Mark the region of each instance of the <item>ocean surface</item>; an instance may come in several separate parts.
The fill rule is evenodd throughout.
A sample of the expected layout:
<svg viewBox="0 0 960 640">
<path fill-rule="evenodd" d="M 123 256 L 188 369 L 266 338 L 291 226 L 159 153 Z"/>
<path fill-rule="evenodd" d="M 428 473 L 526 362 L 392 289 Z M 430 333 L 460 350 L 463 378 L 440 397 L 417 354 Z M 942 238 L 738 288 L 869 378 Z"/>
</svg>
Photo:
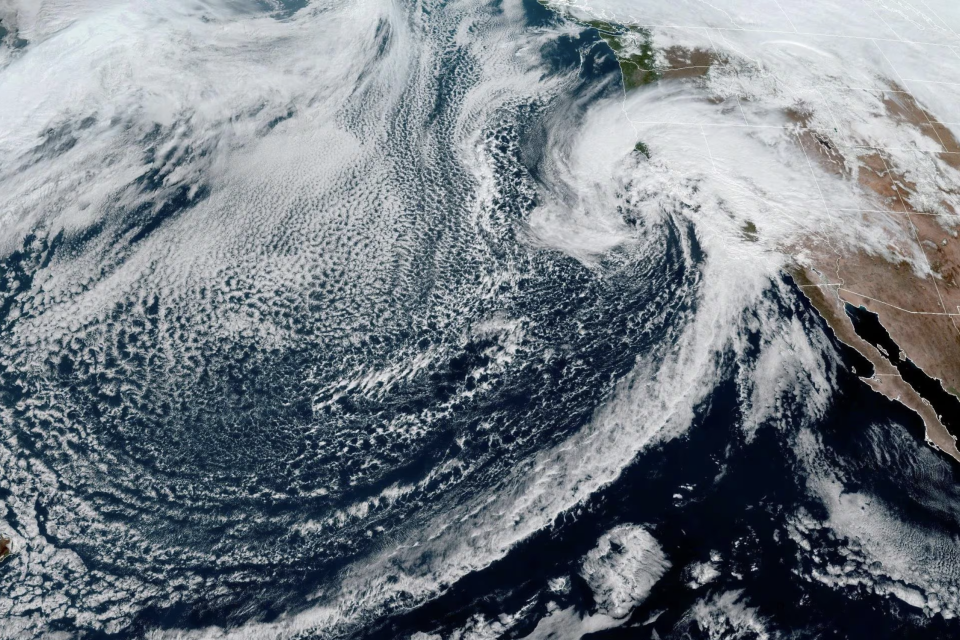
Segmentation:
<svg viewBox="0 0 960 640">
<path fill-rule="evenodd" d="M 623 96 L 619 65 L 597 31 L 533 0 L 426 2 L 208 2 L 43 4 L 43 11 L 0 14 L 6 32 L 0 70 L 0 126 L 0 221 L 0 529 L 16 550 L 0 567 L 0 638 L 956 638 L 960 632 L 960 520 L 957 465 L 925 443 L 921 418 L 862 384 L 871 365 L 837 340 L 779 265 L 753 243 L 717 232 L 724 223 L 701 176 L 638 154 L 630 122 L 614 118 Z"/>
</svg>

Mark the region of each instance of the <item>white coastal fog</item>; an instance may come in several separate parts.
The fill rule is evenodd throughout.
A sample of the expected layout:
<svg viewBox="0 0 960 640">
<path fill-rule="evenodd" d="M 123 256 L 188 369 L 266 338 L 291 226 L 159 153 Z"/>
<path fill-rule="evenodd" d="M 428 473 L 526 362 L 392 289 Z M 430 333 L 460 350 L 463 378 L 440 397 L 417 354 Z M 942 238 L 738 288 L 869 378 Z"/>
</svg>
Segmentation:
<svg viewBox="0 0 960 640">
<path fill-rule="evenodd" d="M 948 270 L 960 224 L 960 51 L 960 3 L 944 0 L 502 0 L 0 0 L 0 541 L 0 638 L 570 638 L 634 630 L 638 638 L 830 638 L 827 607 L 882 611 L 870 632 L 910 629 L 903 637 L 948 638 L 960 633 L 960 495 L 950 417 L 906 386 L 888 354 L 858 341 L 843 312 L 844 302 L 876 312 L 906 355 L 951 394 L 952 351 L 922 342 L 930 334 L 957 349 L 960 296 Z M 769 606 L 771 585 L 790 585 L 792 617 Z M 723 509 L 748 491 L 758 491 L 726 522 Z M 919 284 L 889 299 L 894 276 Z"/>
</svg>

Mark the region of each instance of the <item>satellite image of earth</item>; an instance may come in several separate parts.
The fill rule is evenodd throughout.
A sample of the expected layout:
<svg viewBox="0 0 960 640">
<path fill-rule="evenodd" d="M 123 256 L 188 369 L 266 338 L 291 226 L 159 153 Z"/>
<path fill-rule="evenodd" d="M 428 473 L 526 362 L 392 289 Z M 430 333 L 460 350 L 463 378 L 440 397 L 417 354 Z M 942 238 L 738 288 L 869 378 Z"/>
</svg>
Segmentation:
<svg viewBox="0 0 960 640">
<path fill-rule="evenodd" d="M 939 0 L 0 0 L 0 640 L 204 639 L 856 640 L 960 638 L 960 118 L 960 2 Z"/>
</svg>

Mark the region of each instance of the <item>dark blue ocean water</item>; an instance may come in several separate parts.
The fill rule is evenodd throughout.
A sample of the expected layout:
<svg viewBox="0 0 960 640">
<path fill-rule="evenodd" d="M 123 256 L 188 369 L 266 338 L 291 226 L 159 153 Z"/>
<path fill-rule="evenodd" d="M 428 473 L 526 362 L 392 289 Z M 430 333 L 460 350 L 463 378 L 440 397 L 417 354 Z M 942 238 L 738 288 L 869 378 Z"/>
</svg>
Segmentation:
<svg viewBox="0 0 960 640">
<path fill-rule="evenodd" d="M 307 291 L 258 291 L 238 271 L 187 292 L 195 307 L 168 305 L 163 288 L 150 281 L 53 348 L 11 342 L 0 365 L 4 431 L 23 458 L 41 461 L 58 480 L 35 501 L 43 537 L 81 559 L 96 590 L 111 576 L 134 576 L 160 591 L 177 589 L 177 598 L 146 599 L 120 632 L 79 631 L 85 637 L 138 637 L 155 628 L 198 629 L 270 620 L 311 607 L 309 595 L 335 584 L 339 571 L 364 561 L 385 543 L 366 532 L 379 528 L 387 539 L 429 524 L 437 515 L 486 495 L 511 470 L 585 427 L 640 358 L 674 342 L 697 307 L 703 256 L 692 224 L 681 216 L 648 222 L 625 206 L 619 213 L 636 232 L 638 245 L 610 251 L 596 268 L 526 241 L 525 225 L 547 189 L 546 141 L 554 131 L 620 91 L 617 61 L 593 28 L 553 34 L 539 50 L 544 76 L 576 74 L 559 97 L 513 105 L 483 127 L 481 142 L 495 167 L 495 191 L 482 226 L 467 221 L 470 184 L 451 141 L 468 88 L 480 80 L 475 61 L 442 17 L 452 9 L 441 5 L 426 11 L 426 28 L 445 48 L 434 77 L 411 90 L 384 119 L 393 126 L 384 161 L 402 178 L 395 194 L 409 213 L 395 230 L 411 247 L 389 279 L 359 293 L 346 287 L 343 265 L 318 262 Z M 878 496 L 905 521 L 950 538 L 960 530 L 949 509 L 937 509 L 932 476 L 952 494 L 958 468 L 943 457 L 932 475 L 911 463 L 925 446 L 918 416 L 872 393 L 852 372 L 865 370 L 864 360 L 833 340 L 827 360 L 841 354 L 827 415 L 811 424 L 804 405 L 782 407 L 779 424 L 762 424 L 753 440 L 745 437 L 737 379 L 752 363 L 727 354 L 716 361 L 721 381 L 700 405 L 687 435 L 643 451 L 616 480 L 488 567 L 461 578 L 440 597 L 364 621 L 353 637 L 398 638 L 425 631 L 448 637 L 479 614 L 491 619 L 529 607 L 505 635 L 519 638 L 532 631 L 553 603 L 589 614 L 597 604 L 577 570 L 583 557 L 614 525 L 641 524 L 659 541 L 672 567 L 620 627 L 595 634 L 597 638 L 707 638 L 690 613 L 700 600 L 732 590 L 764 620 L 770 634 L 807 638 L 953 638 L 960 626 L 858 587 L 836 589 L 809 579 L 811 558 L 787 535 L 788 519 L 802 509 L 820 521 L 830 516 L 808 485 L 810 467 L 795 449 L 801 428 L 814 431 L 845 486 Z M 111 251 L 99 256 L 103 279 L 174 218 L 189 215 L 208 189 L 165 191 L 159 172 L 145 174 L 138 186 L 158 199 L 132 211 L 118 211 L 82 232 L 30 236 L 0 263 L 0 333 L 13 336 L 41 275 L 56 261 L 85 258 L 106 237 Z M 205 335 L 212 316 L 250 309 L 286 326 L 299 338 L 295 346 L 267 346 L 255 334 L 225 338 Z M 418 489 L 336 531 L 308 534 L 303 527 L 402 483 Z M 810 333 L 830 333 L 796 288 L 783 295 L 772 285 L 769 294 L 785 325 L 796 317 Z M 558 29 L 562 18 L 533 1 L 523 2 L 529 29 Z M 708 561 L 716 553 L 718 578 L 698 590 L 688 587 L 690 563 Z M 369 387 L 354 383 L 366 372 L 400 369 L 427 353 L 428 364 Z M 148 157 L 168 141 L 160 129 L 140 141 Z M 559 576 L 571 580 L 569 593 L 548 592 L 546 584 Z M 425 126 L 432 132 L 428 150 L 407 135 Z M 77 631 L 77 620 L 51 620 L 49 631 Z M 19 559 L 0 566 L 0 577 L 16 579 Z M 79 528 L 45 527 L 78 514 Z M 828 554 L 848 543 L 823 534 Z M 503 14 L 497 2 L 480 8 L 492 20 Z M 316 252 L 308 238 L 289 252 Z M 749 630 L 731 628 L 725 637 L 751 637 Z M 385 27 L 379 44 L 389 52 L 391 35 Z M 283 19 L 302 6 L 284 3 Z"/>
</svg>

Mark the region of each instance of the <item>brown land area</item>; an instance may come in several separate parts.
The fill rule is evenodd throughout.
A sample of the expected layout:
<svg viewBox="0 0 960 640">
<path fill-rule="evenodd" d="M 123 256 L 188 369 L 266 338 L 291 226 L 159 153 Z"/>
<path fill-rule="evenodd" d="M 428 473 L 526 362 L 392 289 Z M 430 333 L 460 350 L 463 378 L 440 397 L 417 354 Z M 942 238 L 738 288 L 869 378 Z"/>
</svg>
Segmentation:
<svg viewBox="0 0 960 640">
<path fill-rule="evenodd" d="M 847 182 L 856 190 L 862 211 L 842 212 L 863 222 L 884 226 L 890 241 L 882 256 L 860 249 L 834 249 L 827 237 L 817 236 L 789 249 L 805 255 L 805 265 L 794 265 L 790 274 L 839 339 L 866 357 L 875 369 L 873 377 L 863 379 L 875 391 L 915 411 L 924 421 L 927 440 L 960 462 L 956 438 L 946 429 L 933 407 L 912 388 L 880 351 L 859 337 L 844 310 L 844 304 L 862 306 L 875 314 L 904 355 L 954 395 L 960 397 L 960 214 L 960 194 L 942 186 L 952 181 L 938 180 L 935 188 L 922 191 L 905 176 L 898 173 L 885 152 L 853 141 L 854 147 L 841 148 L 832 131 L 816 130 L 811 125 L 812 114 L 800 109 L 788 109 L 784 114 L 796 129 L 797 140 L 810 161 Z M 707 75 L 712 67 L 725 62 L 709 49 L 673 47 L 661 50 L 662 56 L 654 55 L 649 31 L 601 22 L 585 23 L 598 29 L 620 62 L 625 90 L 632 90 L 659 81 L 696 79 Z M 893 82 L 881 98 L 889 118 L 895 122 L 914 127 L 940 147 L 928 157 L 939 172 L 941 164 L 960 171 L 960 141 L 901 87 Z M 757 240 L 756 226 L 749 222 L 742 232 L 747 240 Z M 925 258 L 925 268 L 913 267 L 919 258 Z"/>
<path fill-rule="evenodd" d="M 826 284 L 821 275 L 807 268 L 796 267 L 790 272 L 794 279 L 840 340 L 864 355 L 874 368 L 873 376 L 864 380 L 869 386 L 889 399 L 897 401 L 917 413 L 923 420 L 926 430 L 926 437 L 938 447 L 960 461 L 960 453 L 953 438 L 942 424 L 933 407 L 910 386 L 881 352 L 858 336 L 844 310 L 845 301 L 838 293 L 839 286 L 832 284 Z M 864 301 L 868 309 L 876 313 L 877 309 L 868 305 L 870 301 Z M 858 304 L 856 300 L 850 303 Z"/>
<path fill-rule="evenodd" d="M 836 250 L 813 238 L 801 248 L 808 257 L 807 265 L 791 270 L 796 282 L 840 340 L 866 357 L 874 367 L 874 375 L 863 380 L 874 390 L 916 412 L 924 422 L 927 440 L 960 462 L 956 438 L 949 432 L 930 403 L 919 395 L 880 351 L 859 337 L 843 308 L 848 303 L 876 313 L 885 329 L 907 357 L 931 377 L 937 378 L 948 392 L 960 397 L 960 241 L 957 237 L 960 217 L 949 199 L 943 198 L 934 203 L 939 214 L 918 205 L 918 186 L 892 168 L 892 162 L 884 150 L 865 146 L 841 149 L 831 132 L 812 129 L 809 112 L 789 111 L 785 115 L 797 128 L 797 138 L 809 160 L 852 185 L 862 203 L 861 210 L 842 213 L 869 225 L 884 225 L 890 238 L 885 257 L 862 250 Z M 882 100 L 890 119 L 914 127 L 941 147 L 930 159 L 960 170 L 960 141 L 895 83 Z M 662 51 L 666 64 L 643 72 L 656 75 L 655 80 L 681 80 L 705 76 L 720 61 L 712 51 L 674 47 Z M 917 270 L 912 265 L 921 257 L 926 258 L 930 273 Z M 756 227 L 743 231 L 748 240 L 756 240 Z M 625 83 L 635 87 L 655 79 L 648 75 L 643 82 Z M 857 158 L 851 167 L 850 156 Z"/>
<path fill-rule="evenodd" d="M 699 48 L 689 49 L 676 46 L 664 50 L 666 65 L 661 69 L 662 79 L 678 79 L 704 77 L 714 64 L 718 62 L 716 55 L 711 51 Z"/>
<path fill-rule="evenodd" d="M 931 405 L 907 384 L 878 350 L 858 337 L 843 309 L 844 303 L 863 307 L 878 315 L 881 323 L 906 356 L 931 377 L 939 379 L 946 390 L 957 396 L 960 385 L 960 244 L 956 230 L 960 220 L 949 202 L 940 202 L 936 212 L 916 206 L 918 187 L 897 172 L 883 150 L 863 147 L 856 150 L 857 165 L 852 167 L 826 133 L 808 130 L 805 115 L 797 113 L 790 117 L 799 127 L 798 138 L 807 156 L 828 172 L 855 183 L 872 205 L 861 212 L 848 212 L 869 224 L 883 224 L 890 231 L 886 257 L 859 250 L 835 251 L 818 246 L 806 267 L 797 267 L 793 273 L 798 284 L 839 338 L 865 356 L 876 368 L 875 376 L 865 381 L 877 391 L 917 412 L 925 422 L 927 439 L 959 461 L 960 457 L 955 438 L 949 433 Z M 916 103 L 912 96 L 896 87 L 885 96 L 884 103 L 892 119 L 918 128 L 943 148 L 935 156 L 950 166 L 960 168 L 960 142 Z M 916 270 L 908 261 L 909 257 L 925 259 L 930 272 Z"/>
<path fill-rule="evenodd" d="M 947 430 L 934 408 L 909 385 L 880 351 L 859 337 L 844 310 L 845 303 L 863 307 L 875 314 L 905 356 L 954 395 L 960 397 L 960 366 L 960 216 L 948 195 L 957 195 L 937 188 L 938 200 L 922 207 L 918 186 L 892 168 L 892 163 L 885 151 L 864 145 L 842 150 L 830 131 L 815 130 L 811 125 L 811 113 L 790 109 L 785 115 L 796 127 L 798 141 L 807 157 L 823 169 L 851 184 L 862 204 L 861 211 L 842 212 L 837 215 L 858 216 L 861 223 L 884 226 L 890 239 L 884 257 L 861 250 L 836 250 L 817 237 L 799 248 L 808 257 L 806 266 L 791 270 L 796 282 L 840 340 L 866 357 L 876 369 L 872 377 L 863 379 L 874 390 L 916 412 L 924 422 L 927 440 L 960 462 L 956 438 Z M 936 160 L 960 170 L 960 141 L 895 83 L 882 101 L 893 121 L 915 127 L 941 148 L 928 159 L 936 166 Z M 704 76 L 719 60 L 711 51 L 674 49 L 665 52 L 669 68 L 659 70 L 662 79 Z M 912 267 L 918 258 L 925 258 L 930 272 Z M 850 156 L 857 158 L 851 167 Z"/>
</svg>

